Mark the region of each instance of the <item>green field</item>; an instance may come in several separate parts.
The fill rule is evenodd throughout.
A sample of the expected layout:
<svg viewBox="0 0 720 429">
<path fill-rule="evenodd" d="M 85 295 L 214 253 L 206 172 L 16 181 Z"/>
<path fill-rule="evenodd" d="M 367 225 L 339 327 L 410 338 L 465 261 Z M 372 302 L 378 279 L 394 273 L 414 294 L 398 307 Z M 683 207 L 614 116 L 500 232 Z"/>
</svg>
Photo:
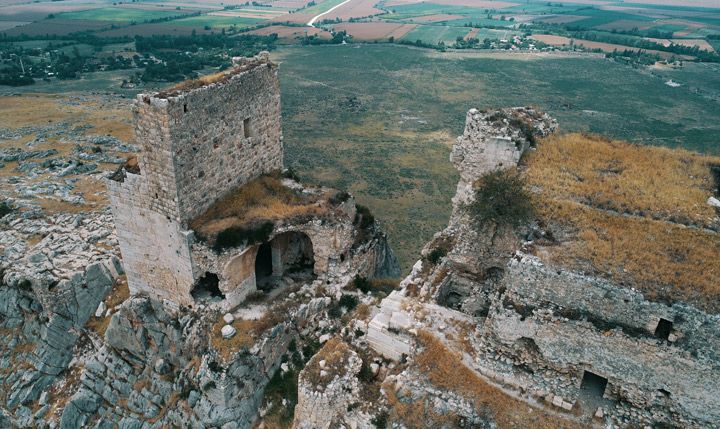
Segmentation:
<svg viewBox="0 0 720 429">
<path fill-rule="evenodd" d="M 176 25 L 202 27 L 220 28 L 225 27 L 229 27 L 234 25 L 238 27 L 248 27 L 264 21 L 263 19 L 240 17 L 225 16 L 205 15 L 200 15 L 177 20 L 173 20 L 171 25 Z"/>
<path fill-rule="evenodd" d="M 446 225 L 457 176 L 448 159 L 451 144 L 463 129 L 466 111 L 471 107 L 484 108 L 525 105 L 533 105 L 548 111 L 560 121 L 562 131 L 586 131 L 646 144 L 678 146 L 711 153 L 720 153 L 720 101 L 713 99 L 711 89 L 718 81 L 718 67 L 700 66 L 673 71 L 673 78 L 682 82 L 689 80 L 707 82 L 707 87 L 687 85 L 674 89 L 664 84 L 667 76 L 656 76 L 605 59 L 589 57 L 546 57 L 525 55 L 443 53 L 386 45 L 284 48 L 274 54 L 280 61 L 284 140 L 286 149 L 286 164 L 298 170 L 304 179 L 349 189 L 384 222 L 404 269 L 409 269 L 423 244 L 437 231 Z"/>
<path fill-rule="evenodd" d="M 327 11 L 343 2 L 345 0 L 327 0 L 323 2 L 307 8 L 302 9 L 299 13 L 307 14 L 316 15 Z"/>
<path fill-rule="evenodd" d="M 151 20 L 181 15 L 180 11 L 172 10 L 163 11 L 161 10 L 151 10 L 135 9 L 115 7 L 103 8 L 72 12 L 67 12 L 56 15 L 58 18 L 67 19 L 101 21 L 122 22 L 143 22 Z"/>
<path fill-rule="evenodd" d="M 419 25 L 402 37 L 402 40 L 414 41 L 421 40 L 426 43 L 437 44 L 442 41 L 446 44 L 455 42 L 457 37 L 465 37 L 471 29 L 467 27 L 454 27 L 434 25 Z"/>
</svg>

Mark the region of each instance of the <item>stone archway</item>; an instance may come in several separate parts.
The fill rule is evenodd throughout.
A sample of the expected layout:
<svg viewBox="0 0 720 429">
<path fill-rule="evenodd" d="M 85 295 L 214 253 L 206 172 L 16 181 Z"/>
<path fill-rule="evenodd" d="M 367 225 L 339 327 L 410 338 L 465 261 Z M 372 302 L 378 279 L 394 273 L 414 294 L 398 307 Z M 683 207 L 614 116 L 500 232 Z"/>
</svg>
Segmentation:
<svg viewBox="0 0 720 429">
<path fill-rule="evenodd" d="M 288 279 L 292 281 L 310 279 L 314 277 L 315 259 L 312 242 L 308 235 L 302 232 L 290 231 L 278 235 L 270 241 L 259 246 L 255 262 L 255 270 L 256 284 L 258 288 L 267 291 L 273 289 Z"/>
</svg>

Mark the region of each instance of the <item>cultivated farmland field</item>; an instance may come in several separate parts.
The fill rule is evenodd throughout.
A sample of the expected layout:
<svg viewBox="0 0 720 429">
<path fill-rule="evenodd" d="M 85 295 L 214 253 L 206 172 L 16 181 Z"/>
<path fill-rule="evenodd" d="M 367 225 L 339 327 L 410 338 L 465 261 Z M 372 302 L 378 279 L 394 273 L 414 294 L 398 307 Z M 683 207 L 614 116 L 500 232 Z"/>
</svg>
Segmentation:
<svg viewBox="0 0 720 429">
<path fill-rule="evenodd" d="M 100 21 L 123 22 L 142 22 L 154 19 L 165 18 L 178 15 L 183 15 L 182 11 L 172 10 L 129 8 L 112 7 L 110 8 L 102 8 L 73 12 L 60 13 L 57 18 L 72 20 L 89 20 Z"/>
</svg>

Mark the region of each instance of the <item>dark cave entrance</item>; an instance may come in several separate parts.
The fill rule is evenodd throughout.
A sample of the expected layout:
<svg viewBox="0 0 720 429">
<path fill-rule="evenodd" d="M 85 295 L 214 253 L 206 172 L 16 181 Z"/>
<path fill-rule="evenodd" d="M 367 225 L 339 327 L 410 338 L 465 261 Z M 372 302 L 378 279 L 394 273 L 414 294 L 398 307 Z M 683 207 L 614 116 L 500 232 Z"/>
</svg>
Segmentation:
<svg viewBox="0 0 720 429">
<path fill-rule="evenodd" d="M 205 302 L 220 301 L 225 299 L 225 296 L 219 288 L 219 278 L 217 274 L 209 272 L 207 272 L 197 280 L 191 291 L 191 295 L 196 302 L 200 301 Z"/>
<path fill-rule="evenodd" d="M 604 395 L 606 387 L 608 382 L 607 378 L 600 376 L 589 371 L 584 371 L 582 380 L 581 385 L 581 389 L 584 395 L 595 398 L 602 398 Z"/>
<path fill-rule="evenodd" d="M 271 277 L 273 272 L 272 255 L 271 243 L 267 242 L 260 245 L 255 261 L 255 267 L 256 283 L 259 285 L 267 279 Z"/>
</svg>

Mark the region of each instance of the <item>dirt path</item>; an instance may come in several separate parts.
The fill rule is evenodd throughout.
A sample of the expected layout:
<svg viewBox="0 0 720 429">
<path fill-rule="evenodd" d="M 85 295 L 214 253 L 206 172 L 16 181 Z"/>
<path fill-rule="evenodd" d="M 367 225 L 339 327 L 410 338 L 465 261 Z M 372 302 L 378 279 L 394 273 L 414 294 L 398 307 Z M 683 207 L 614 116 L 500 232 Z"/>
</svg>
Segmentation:
<svg viewBox="0 0 720 429">
<path fill-rule="evenodd" d="M 313 17 L 307 24 L 309 26 L 314 27 L 314 22 L 315 22 L 321 17 L 344 5 L 348 3 L 353 0 L 346 0 L 341 3 L 333 7 L 328 10 Z"/>
</svg>

